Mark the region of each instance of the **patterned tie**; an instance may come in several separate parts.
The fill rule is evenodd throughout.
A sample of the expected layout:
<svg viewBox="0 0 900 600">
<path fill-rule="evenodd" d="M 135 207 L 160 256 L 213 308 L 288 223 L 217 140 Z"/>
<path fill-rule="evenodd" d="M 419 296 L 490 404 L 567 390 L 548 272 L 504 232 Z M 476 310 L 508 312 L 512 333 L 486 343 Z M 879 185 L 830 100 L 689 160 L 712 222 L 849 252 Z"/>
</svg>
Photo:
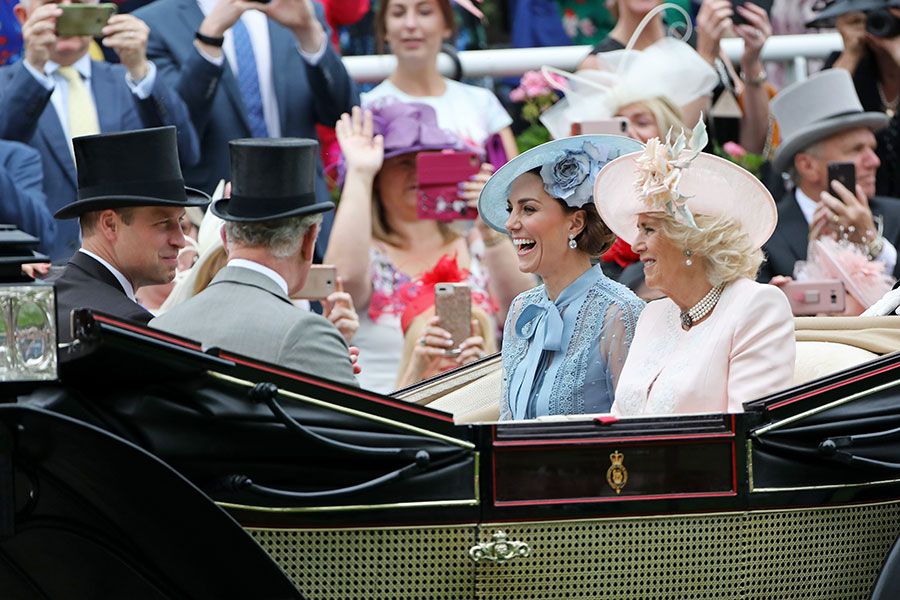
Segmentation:
<svg viewBox="0 0 900 600">
<path fill-rule="evenodd" d="M 237 61 L 239 89 L 247 112 L 247 116 L 251 131 L 252 137 L 268 137 L 268 130 L 265 122 L 257 70 L 254 53 L 248 29 L 244 23 L 239 19 L 232 28 L 234 47 Z"/>
<path fill-rule="evenodd" d="M 92 135 L 100 133 L 100 129 L 95 105 L 85 84 L 79 72 L 73 67 L 59 67 L 58 72 L 68 83 L 68 109 L 69 133 L 72 138 L 85 135 Z"/>
</svg>

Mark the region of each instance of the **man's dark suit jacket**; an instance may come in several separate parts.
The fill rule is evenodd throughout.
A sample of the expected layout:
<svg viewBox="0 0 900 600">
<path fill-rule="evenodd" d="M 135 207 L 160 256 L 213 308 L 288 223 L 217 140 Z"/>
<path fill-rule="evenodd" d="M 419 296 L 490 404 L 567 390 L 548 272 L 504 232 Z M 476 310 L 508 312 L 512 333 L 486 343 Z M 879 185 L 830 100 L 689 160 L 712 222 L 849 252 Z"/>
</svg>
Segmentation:
<svg viewBox="0 0 900 600">
<path fill-rule="evenodd" d="M 766 259 L 759 272 L 758 281 L 765 283 L 776 275 L 792 276 L 795 262 L 806 259 L 809 240 L 809 225 L 805 219 L 792 190 L 782 198 L 778 205 L 778 223 L 772 236 L 763 247 Z M 873 214 L 882 216 L 884 225 L 883 234 L 884 238 L 900 251 L 900 199 L 881 197 L 872 197 L 868 201 Z M 900 259 L 893 273 L 894 277 L 900 277 Z"/>
<path fill-rule="evenodd" d="M 60 341 L 71 341 L 71 312 L 79 308 L 88 308 L 107 313 L 115 316 L 145 324 L 153 318 L 152 314 L 138 304 L 130 300 L 114 275 L 103 265 L 93 258 L 81 252 L 76 252 L 69 261 L 64 271 L 56 281 L 58 328 Z"/>
<path fill-rule="evenodd" d="M 44 179 L 43 186 L 50 214 L 77 199 L 77 184 L 75 164 L 64 131 L 50 99 L 52 92 L 43 87 L 20 62 L 0 69 L 0 138 L 24 142 L 41 153 Z M 178 150 L 182 165 L 195 164 L 199 159 L 199 144 L 184 103 L 158 74 L 151 93 L 147 99 L 139 100 L 133 95 L 125 80 L 126 72 L 124 66 L 92 61 L 91 84 L 101 132 L 106 133 L 169 125 L 176 126 L 178 133 Z M 54 262 L 66 261 L 80 246 L 78 220 L 59 221 L 55 238 L 44 241 L 47 252 Z"/>
<path fill-rule="evenodd" d="M 57 223 L 48 209 L 43 189 L 43 175 L 40 155 L 37 150 L 22 143 L 0 140 L 0 222 L 12 224 L 41 240 L 38 250 L 47 254 L 48 244 L 56 237 Z"/>
<path fill-rule="evenodd" d="M 204 18 L 197 0 L 156 0 L 134 13 L 151 28 L 147 54 L 157 66 L 163 79 L 179 93 L 189 107 L 191 118 L 200 137 L 202 162 L 185 171 L 187 185 L 212 193 L 220 179 L 229 179 L 230 168 L 228 142 L 233 139 L 252 137 L 237 79 L 225 59 L 222 66 L 213 65 L 200 54 L 194 44 L 194 36 Z M 316 139 L 315 124 L 333 127 L 340 115 L 359 103 L 359 95 L 340 58 L 328 42 L 330 32 L 319 3 L 313 3 L 325 30 L 326 52 L 316 66 L 310 66 L 299 53 L 296 38 L 289 30 L 271 20 L 268 24 L 274 85 L 282 136 Z M 324 253 L 333 220 L 332 211 L 324 214 L 317 246 L 319 256 Z M 330 200 L 321 163 L 317 168 L 316 194 L 320 202 Z"/>
</svg>

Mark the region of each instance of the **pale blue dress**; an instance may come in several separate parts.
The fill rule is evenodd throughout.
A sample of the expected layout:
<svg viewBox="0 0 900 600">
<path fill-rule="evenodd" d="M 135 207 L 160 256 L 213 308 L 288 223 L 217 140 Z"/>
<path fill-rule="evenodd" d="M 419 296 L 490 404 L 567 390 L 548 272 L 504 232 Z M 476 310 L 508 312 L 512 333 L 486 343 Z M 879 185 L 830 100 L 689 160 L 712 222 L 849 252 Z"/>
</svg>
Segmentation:
<svg viewBox="0 0 900 600">
<path fill-rule="evenodd" d="M 560 293 L 555 302 L 549 300 L 543 285 L 522 293 L 512 303 L 506 321 L 503 342 L 503 386 L 499 420 L 519 420 L 548 415 L 576 414 L 608 412 L 614 399 L 614 392 L 619 372 L 624 364 L 637 322 L 645 303 L 630 290 L 605 276 L 597 265 L 586 271 Z"/>
</svg>

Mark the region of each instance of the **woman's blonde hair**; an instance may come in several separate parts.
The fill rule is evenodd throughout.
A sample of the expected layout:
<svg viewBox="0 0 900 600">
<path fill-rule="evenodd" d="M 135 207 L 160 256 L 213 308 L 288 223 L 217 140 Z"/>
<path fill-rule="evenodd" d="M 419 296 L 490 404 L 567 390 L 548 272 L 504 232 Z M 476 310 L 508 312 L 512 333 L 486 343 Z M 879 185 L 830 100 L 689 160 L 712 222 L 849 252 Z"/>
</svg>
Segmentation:
<svg viewBox="0 0 900 600">
<path fill-rule="evenodd" d="M 664 140 L 667 133 L 671 128 L 673 139 L 683 130 L 687 136 L 690 134 L 691 128 L 685 123 L 682 111 L 669 100 L 661 96 L 639 101 L 635 104 L 641 104 L 647 108 L 653 115 L 656 121 L 660 139 Z"/>
<path fill-rule="evenodd" d="M 228 259 L 227 252 L 224 246 L 220 246 L 214 250 L 206 261 L 199 265 L 192 293 L 194 297 L 205 289 L 215 276 L 227 263 Z"/>
<path fill-rule="evenodd" d="M 680 249 L 691 254 L 694 260 L 700 260 L 706 269 L 708 281 L 714 286 L 729 283 L 740 278 L 755 279 L 764 257 L 762 251 L 751 242 L 749 235 L 742 230 L 737 222 L 730 218 L 699 215 L 694 216 L 698 228 L 691 227 L 665 214 L 661 219 L 661 233 Z"/>
</svg>

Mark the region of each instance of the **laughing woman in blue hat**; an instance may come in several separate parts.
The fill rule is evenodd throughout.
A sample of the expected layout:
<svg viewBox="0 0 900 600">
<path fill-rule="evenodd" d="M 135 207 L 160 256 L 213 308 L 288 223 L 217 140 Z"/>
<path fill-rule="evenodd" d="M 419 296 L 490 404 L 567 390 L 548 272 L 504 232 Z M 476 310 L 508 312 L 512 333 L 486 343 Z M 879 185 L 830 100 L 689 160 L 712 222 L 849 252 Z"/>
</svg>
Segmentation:
<svg viewBox="0 0 900 600">
<path fill-rule="evenodd" d="M 544 284 L 520 294 L 512 303 L 505 323 L 503 351 L 503 387 L 500 408 L 500 420 L 520 420 L 549 415 L 609 412 L 618 375 L 624 363 L 643 302 L 622 285 L 607 278 L 592 261 L 605 252 L 616 238 L 600 218 L 593 203 L 593 184 L 601 168 L 617 156 L 642 149 L 641 143 L 620 136 L 590 135 L 550 141 L 515 158 L 495 173 L 482 190 L 479 202 L 480 216 L 493 228 L 510 236 L 516 248 L 519 270 L 539 276 Z"/>
</svg>

